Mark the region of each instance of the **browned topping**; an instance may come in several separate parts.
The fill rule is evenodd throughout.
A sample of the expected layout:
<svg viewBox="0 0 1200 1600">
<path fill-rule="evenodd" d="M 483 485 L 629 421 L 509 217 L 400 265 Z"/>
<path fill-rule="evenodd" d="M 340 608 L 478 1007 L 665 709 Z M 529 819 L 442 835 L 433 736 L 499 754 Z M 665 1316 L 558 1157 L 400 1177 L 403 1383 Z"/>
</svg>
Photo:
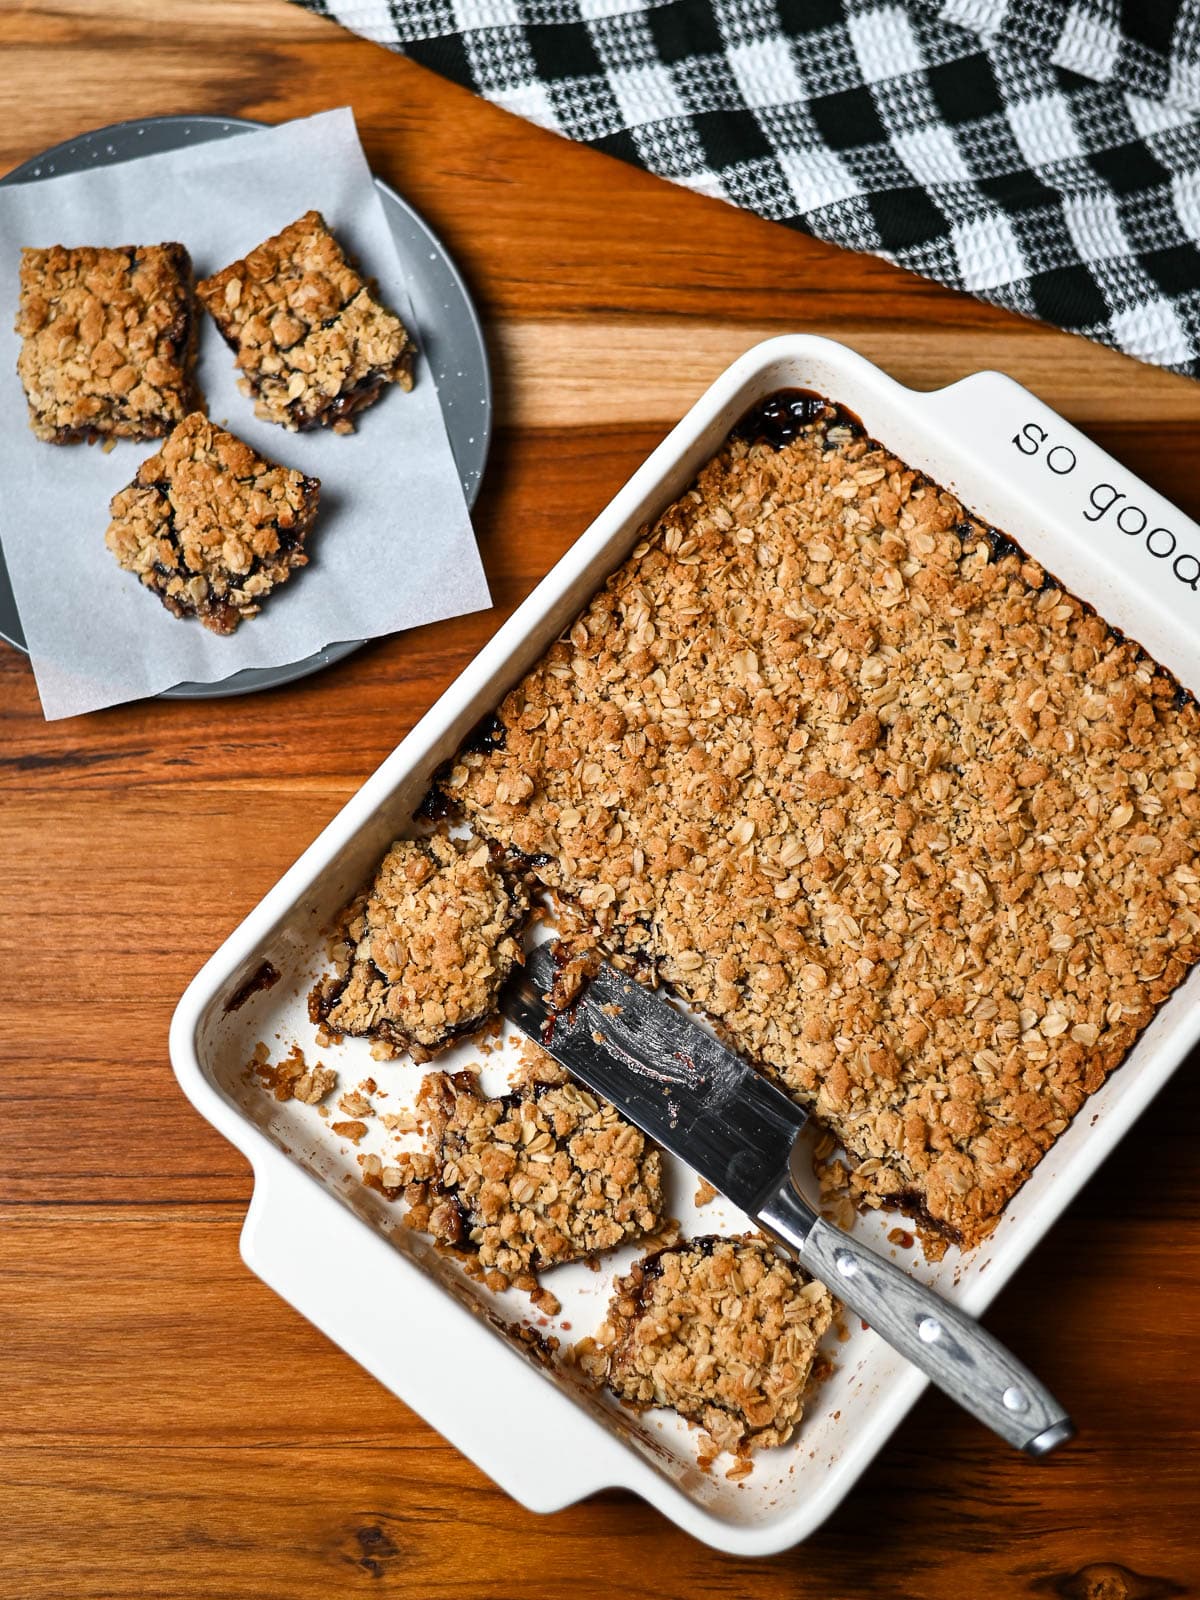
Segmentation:
<svg viewBox="0 0 1200 1600">
<path fill-rule="evenodd" d="M 17 333 L 24 339 L 17 364 L 29 405 L 30 426 L 39 439 L 57 443 L 121 436 L 140 440 L 164 435 L 203 400 L 194 384 L 195 327 L 191 261 L 183 244 L 170 243 L 142 247 L 22 249 Z"/>
<path fill-rule="evenodd" d="M 698 1185 L 693 1200 L 694 1205 L 699 1208 L 709 1204 L 718 1196 L 718 1190 L 707 1180 L 702 1177 L 698 1179 Z"/>
<path fill-rule="evenodd" d="M 483 1098 L 472 1075 L 433 1073 L 423 1081 L 418 1104 L 428 1119 L 436 1163 L 424 1225 L 445 1244 L 474 1252 L 490 1286 L 503 1287 L 510 1281 L 535 1287 L 529 1273 L 589 1256 L 654 1232 L 662 1216 L 661 1155 L 609 1105 L 572 1083 L 533 1084 L 497 1099 Z"/>
<path fill-rule="evenodd" d="M 662 516 L 576 622 L 504 701 L 490 747 L 463 749 L 442 783 L 478 828 L 528 861 L 536 875 L 584 911 L 610 955 L 636 956 L 646 975 L 665 978 L 820 1117 L 851 1156 L 858 1199 L 910 1208 L 930 1238 L 974 1244 L 1198 956 L 1200 715 L 1168 676 L 944 492 L 827 411 L 780 448 L 735 436 Z"/>
<path fill-rule="evenodd" d="M 256 414 L 294 431 L 329 425 L 339 432 L 353 431 L 352 416 L 378 399 L 385 384 L 394 382 L 411 390 L 414 346 L 401 320 L 375 299 L 368 284 L 350 264 L 319 213 L 312 210 L 248 255 L 197 285 L 197 293 L 236 355 L 236 364 L 246 376 L 239 386 L 256 400 Z"/>
<path fill-rule="evenodd" d="M 426 1061 L 461 1037 L 481 1029 L 494 1012 L 498 990 L 521 957 L 520 933 L 528 908 L 528 898 L 518 879 L 494 861 L 487 842 L 439 834 L 425 839 L 397 841 L 386 854 L 369 892 L 352 903 L 343 916 L 344 935 L 333 951 L 335 971 L 318 985 L 309 1004 L 314 1018 L 340 1033 L 372 1037 L 382 1058 L 408 1050 L 417 1061 Z"/>
<path fill-rule="evenodd" d="M 743 1451 L 787 1442 L 799 1422 L 818 1344 L 833 1319 L 833 1303 L 826 1289 L 769 1246 L 752 1240 L 705 1236 L 643 1258 L 616 1284 L 607 1319 L 580 1363 L 594 1378 L 603 1378 L 618 1396 L 639 1408 L 667 1406 L 702 1426 L 718 1449 Z"/>
<path fill-rule="evenodd" d="M 143 462 L 133 483 L 113 497 L 106 543 L 121 565 L 138 576 L 176 617 L 197 616 L 211 632 L 231 634 L 241 619 L 257 614 L 266 595 L 307 562 L 303 544 L 316 513 L 320 482 L 258 456 L 248 445 L 195 411 L 176 427 L 159 452 Z"/>
</svg>

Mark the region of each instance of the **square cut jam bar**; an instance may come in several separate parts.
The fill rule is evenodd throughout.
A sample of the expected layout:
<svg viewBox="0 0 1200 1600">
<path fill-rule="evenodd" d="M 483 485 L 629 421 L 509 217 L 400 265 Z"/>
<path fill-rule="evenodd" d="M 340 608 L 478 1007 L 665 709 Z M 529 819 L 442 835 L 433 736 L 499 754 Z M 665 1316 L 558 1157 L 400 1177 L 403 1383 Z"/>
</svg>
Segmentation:
<svg viewBox="0 0 1200 1600">
<path fill-rule="evenodd" d="M 705 1428 L 715 1448 L 745 1452 L 788 1442 L 801 1419 L 821 1339 L 833 1320 L 834 1307 L 828 1290 L 763 1240 L 706 1235 L 671 1246 L 633 1263 L 629 1273 L 616 1281 L 608 1315 L 595 1340 L 582 1341 L 578 1354 L 582 1368 L 634 1407 L 667 1406 Z"/>
<path fill-rule="evenodd" d="M 232 634 L 241 620 L 258 614 L 267 596 L 309 560 L 304 547 L 318 508 L 320 481 L 260 457 L 245 443 L 196 412 L 177 426 L 158 452 L 143 462 L 134 480 L 112 499 L 106 544 L 121 566 L 136 574 L 175 617 L 196 617 L 215 634 Z"/>
<path fill-rule="evenodd" d="M 23 340 L 17 367 L 28 400 L 30 426 L 39 439 L 59 444 L 105 437 L 151 438 L 164 436 L 201 402 L 193 378 L 196 336 L 190 256 L 181 243 L 148 246 L 24 249 L 21 254 L 19 307 L 16 328 Z"/>
<path fill-rule="evenodd" d="M 388 382 L 411 390 L 415 347 L 402 321 L 375 298 L 370 285 L 350 263 L 319 212 L 311 211 L 237 261 L 197 285 L 197 293 L 235 355 L 243 391 L 255 398 L 257 414 L 292 431 L 328 426 L 337 432 L 353 432 L 353 415 L 376 402 Z"/>
<path fill-rule="evenodd" d="M 1130 1046 L 1200 953 L 1200 715 L 1175 680 L 956 498 L 867 436 L 850 415 L 820 397 L 785 391 L 758 407 L 640 541 L 572 626 L 503 701 L 486 740 L 471 741 L 437 778 L 442 795 L 579 912 L 604 950 L 665 981 L 718 1026 L 727 1041 L 809 1107 L 849 1154 L 855 1198 L 913 1213 L 930 1253 L 982 1240 L 1035 1165 Z"/>
<path fill-rule="evenodd" d="M 417 1107 L 427 1117 L 435 1150 L 426 1192 L 415 1192 L 407 1223 L 427 1229 L 445 1244 L 474 1254 L 490 1287 L 531 1286 L 533 1274 L 570 1261 L 589 1259 L 657 1231 L 663 1222 L 662 1154 L 615 1110 L 547 1062 L 536 1077 L 526 1076 L 512 1093 L 487 1099 L 471 1073 L 432 1073 L 423 1081 Z"/>
</svg>

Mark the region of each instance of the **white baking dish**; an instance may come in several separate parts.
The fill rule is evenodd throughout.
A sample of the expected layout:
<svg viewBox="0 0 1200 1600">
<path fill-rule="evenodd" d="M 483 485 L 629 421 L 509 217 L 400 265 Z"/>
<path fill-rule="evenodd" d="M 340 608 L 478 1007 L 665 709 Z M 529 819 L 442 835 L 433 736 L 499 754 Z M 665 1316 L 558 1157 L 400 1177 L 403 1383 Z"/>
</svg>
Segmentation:
<svg viewBox="0 0 1200 1600">
<path fill-rule="evenodd" d="M 794 1444 L 764 1456 L 743 1484 L 697 1471 L 693 1439 L 675 1418 L 637 1417 L 584 1391 L 561 1366 L 542 1367 L 510 1329 L 532 1313 L 525 1298 L 482 1291 L 397 1220 L 395 1208 L 361 1184 L 355 1154 L 309 1106 L 278 1102 L 245 1080 L 244 1066 L 261 1038 L 277 1059 L 293 1041 L 338 1070 L 344 1088 L 370 1073 L 399 1108 L 422 1076 L 411 1063 L 373 1064 L 361 1040 L 317 1051 L 303 1000 L 324 958 L 324 927 L 409 822 L 434 769 L 563 628 L 633 545 L 639 527 L 675 497 L 750 405 L 778 387 L 809 387 L 850 407 L 874 435 L 994 523 L 1194 689 L 1200 687 L 1200 529 L 1009 378 L 982 372 L 929 395 L 904 389 L 855 353 L 828 340 L 796 334 L 759 344 L 723 373 L 488 645 L 199 973 L 178 1005 L 170 1036 L 178 1081 L 199 1111 L 250 1159 L 256 1182 L 241 1244 L 249 1266 L 527 1507 L 548 1512 L 610 1485 L 631 1488 L 703 1541 L 740 1554 L 769 1554 L 805 1538 L 838 1503 L 920 1393 L 925 1380 L 856 1321 L 845 1342 L 830 1345 L 838 1369 L 816 1394 Z M 1160 1012 L 1131 1054 L 1045 1158 L 985 1245 L 965 1257 L 953 1251 L 936 1268 L 905 1255 L 912 1269 L 975 1315 L 987 1305 L 1200 1036 L 1200 968 Z M 564 1346 L 600 1322 L 612 1272 L 566 1267 L 550 1276 L 571 1332 L 559 1330 Z M 682 1172 L 670 1200 L 689 1233 L 738 1224 L 718 1203 L 696 1213 Z M 228 1013 L 225 1004 L 264 959 L 275 965 L 281 980 Z M 899 1218 L 874 1215 L 854 1226 L 879 1248 Z M 454 1068 L 476 1055 L 464 1046 L 445 1063 Z"/>
</svg>

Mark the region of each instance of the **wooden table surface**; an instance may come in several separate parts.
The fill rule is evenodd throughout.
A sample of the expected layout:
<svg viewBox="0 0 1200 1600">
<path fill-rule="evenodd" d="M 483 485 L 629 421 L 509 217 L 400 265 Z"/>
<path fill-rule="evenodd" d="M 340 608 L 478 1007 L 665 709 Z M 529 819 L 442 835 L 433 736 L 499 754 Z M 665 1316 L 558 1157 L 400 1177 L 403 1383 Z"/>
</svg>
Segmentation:
<svg viewBox="0 0 1200 1600">
<path fill-rule="evenodd" d="M 1200 1359 L 1200 1179 L 1194 1154 L 1200 1093 L 1189 1061 L 1003 1294 L 987 1318 L 1074 1410 L 1082 1437 L 1044 1466 L 1014 1456 L 936 1394 L 924 1398 L 826 1527 L 796 1551 L 758 1563 L 711 1553 L 625 1493 L 609 1493 L 545 1519 L 529 1515 L 246 1271 L 236 1245 L 251 1186 L 245 1163 L 183 1100 L 167 1062 L 167 1022 L 185 982 L 453 678 L 726 361 L 767 333 L 804 328 L 844 339 L 906 382 L 934 387 L 987 365 L 1013 373 L 1195 517 L 1199 387 L 688 193 L 542 132 L 280 0 L 0 0 L 0 169 L 93 125 L 162 112 L 234 113 L 275 121 L 350 102 L 372 165 L 423 212 L 464 268 L 486 320 L 497 385 L 497 436 L 475 520 L 496 609 L 375 644 L 316 679 L 254 698 L 192 703 L 147 702 L 48 726 L 26 660 L 0 647 L 0 829 L 5 907 L 0 960 L 0 1592 L 5 1600 L 302 1600 L 365 1593 L 417 1600 L 589 1596 L 800 1596 L 942 1600 L 1016 1596 L 1140 1600 L 1200 1593 L 1200 1452 L 1194 1372 Z"/>
</svg>

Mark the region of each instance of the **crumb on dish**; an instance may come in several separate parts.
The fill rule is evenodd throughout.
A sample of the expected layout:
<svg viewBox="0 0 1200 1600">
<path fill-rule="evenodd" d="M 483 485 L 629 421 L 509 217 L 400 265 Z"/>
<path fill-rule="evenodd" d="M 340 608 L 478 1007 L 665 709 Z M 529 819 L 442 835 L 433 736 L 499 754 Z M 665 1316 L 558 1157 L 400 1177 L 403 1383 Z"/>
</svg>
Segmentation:
<svg viewBox="0 0 1200 1600">
<path fill-rule="evenodd" d="M 295 1044 L 279 1063 L 271 1063 L 269 1047 L 260 1041 L 248 1066 L 248 1072 L 279 1101 L 295 1100 L 305 1104 L 319 1105 L 337 1085 L 337 1072 L 319 1062 L 310 1066 L 300 1046 Z"/>
</svg>

